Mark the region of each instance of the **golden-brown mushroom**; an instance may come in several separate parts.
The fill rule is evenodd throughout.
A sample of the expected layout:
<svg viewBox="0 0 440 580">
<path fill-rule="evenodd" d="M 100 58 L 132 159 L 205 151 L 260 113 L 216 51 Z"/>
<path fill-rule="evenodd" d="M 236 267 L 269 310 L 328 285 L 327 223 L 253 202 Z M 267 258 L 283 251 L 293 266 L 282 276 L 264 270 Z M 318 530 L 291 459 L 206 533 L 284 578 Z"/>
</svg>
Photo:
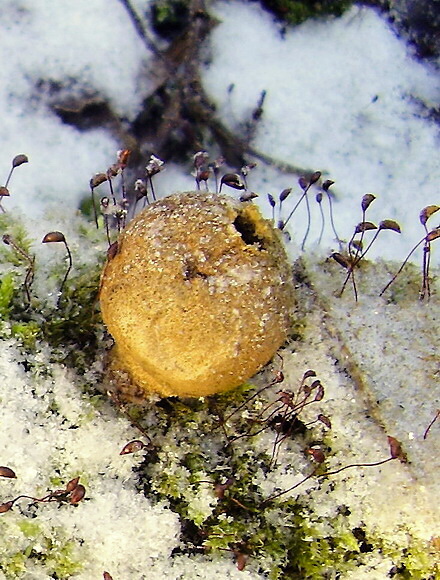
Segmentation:
<svg viewBox="0 0 440 580">
<path fill-rule="evenodd" d="M 133 219 L 118 240 L 117 251 L 110 256 L 102 275 L 100 297 L 103 319 L 115 341 L 111 366 L 128 372 L 134 384 L 144 392 L 157 392 L 164 396 L 205 396 L 232 388 L 246 381 L 268 362 L 286 339 L 289 329 L 293 297 L 290 267 L 278 232 L 269 221 L 262 218 L 256 206 L 250 203 L 241 203 L 227 196 L 189 192 L 169 196 L 152 204 Z"/>
</svg>

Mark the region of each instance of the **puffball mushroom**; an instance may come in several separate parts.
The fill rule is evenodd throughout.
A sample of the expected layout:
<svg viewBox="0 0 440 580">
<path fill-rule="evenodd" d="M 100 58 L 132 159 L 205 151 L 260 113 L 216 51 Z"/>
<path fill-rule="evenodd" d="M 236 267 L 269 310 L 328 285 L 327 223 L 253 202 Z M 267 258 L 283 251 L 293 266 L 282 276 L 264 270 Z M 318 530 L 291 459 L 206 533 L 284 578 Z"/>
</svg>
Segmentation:
<svg viewBox="0 0 440 580">
<path fill-rule="evenodd" d="M 115 251 L 111 252 L 101 278 L 100 299 L 103 319 L 115 342 L 111 356 L 111 368 L 126 371 L 139 393 L 156 392 L 163 396 L 200 397 L 224 391 L 242 384 L 271 359 L 288 335 L 291 311 L 294 301 L 290 267 L 279 233 L 269 220 L 263 219 L 257 207 L 250 203 L 241 203 L 227 196 L 196 192 L 187 192 L 168 196 L 150 205 L 134 218 L 120 236 Z"/>
</svg>

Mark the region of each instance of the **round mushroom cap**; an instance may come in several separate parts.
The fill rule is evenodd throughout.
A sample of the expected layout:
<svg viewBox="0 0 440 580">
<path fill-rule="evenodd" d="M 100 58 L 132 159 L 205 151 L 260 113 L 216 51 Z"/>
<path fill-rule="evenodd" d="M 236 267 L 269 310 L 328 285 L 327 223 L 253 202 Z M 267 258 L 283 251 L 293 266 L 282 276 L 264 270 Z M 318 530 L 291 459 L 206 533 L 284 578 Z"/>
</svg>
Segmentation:
<svg viewBox="0 0 440 580">
<path fill-rule="evenodd" d="M 268 362 L 286 339 L 290 324 L 290 315 L 294 301 L 290 267 L 278 232 L 269 220 L 263 219 L 257 207 L 250 203 L 241 203 L 227 196 L 195 192 L 188 192 L 170 196 L 153 203 L 135 217 L 121 235 L 104 269 L 101 280 L 100 299 L 103 319 L 115 342 L 111 365 L 128 372 L 133 383 L 145 393 L 156 392 L 164 396 L 204 396 L 230 389 L 243 383 Z"/>
</svg>

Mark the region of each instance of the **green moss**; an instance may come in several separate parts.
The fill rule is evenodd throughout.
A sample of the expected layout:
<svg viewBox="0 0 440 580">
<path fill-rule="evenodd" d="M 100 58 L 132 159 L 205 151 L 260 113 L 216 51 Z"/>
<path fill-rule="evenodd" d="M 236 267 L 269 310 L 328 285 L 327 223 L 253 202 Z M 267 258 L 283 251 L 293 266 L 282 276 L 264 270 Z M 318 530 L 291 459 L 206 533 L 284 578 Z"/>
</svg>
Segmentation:
<svg viewBox="0 0 440 580">
<path fill-rule="evenodd" d="M 263 6 L 274 14 L 283 21 L 290 25 L 297 25 L 310 18 L 328 16 L 340 16 L 354 3 L 350 0 L 262 0 Z"/>
<path fill-rule="evenodd" d="M 32 320 L 28 322 L 14 322 L 11 327 L 11 336 L 17 339 L 19 343 L 27 349 L 33 351 L 36 347 L 36 343 L 37 339 L 41 339 L 42 333 L 41 328 L 37 322 Z"/>
<path fill-rule="evenodd" d="M 3 275 L 0 281 L 0 318 L 4 320 L 9 318 L 12 307 L 12 302 L 15 290 L 14 276 L 11 272 L 7 274 Z"/>
<path fill-rule="evenodd" d="M 87 196 L 83 198 L 82 198 L 79 205 L 79 209 L 80 213 L 90 221 L 94 221 L 93 201 L 90 195 Z"/>
<path fill-rule="evenodd" d="M 22 518 L 17 523 L 18 528 L 27 539 L 26 546 L 20 551 L 13 551 L 13 538 L 9 547 L 8 534 L 4 537 L 0 551 L 0 569 L 8 579 L 17 579 L 25 577 L 29 570 L 29 561 L 33 561 L 44 569 L 48 578 L 55 578 L 62 580 L 70 578 L 82 569 L 82 565 L 78 558 L 77 545 L 73 540 L 63 540 L 63 530 L 53 530 L 55 536 L 50 538 L 46 536 L 42 527 L 33 519 Z M 54 539 L 59 532 L 60 538 Z"/>
<path fill-rule="evenodd" d="M 57 360 L 81 370 L 86 370 L 93 359 L 99 343 L 99 337 L 103 330 L 97 299 L 100 273 L 100 263 L 95 268 L 91 268 L 87 271 L 69 280 L 65 288 L 59 307 L 48 306 L 42 310 L 41 328 L 42 336 L 54 350 Z"/>
<path fill-rule="evenodd" d="M 66 483 L 65 478 L 58 475 L 54 475 L 49 478 L 49 486 L 54 489 L 60 489 L 65 487 Z"/>
<path fill-rule="evenodd" d="M 4 561 L 0 562 L 0 569 L 5 575 L 9 579 L 20 578 L 22 574 L 26 571 L 26 565 L 27 555 L 21 552 L 17 552 Z"/>
<path fill-rule="evenodd" d="M 183 31 L 188 22 L 189 14 L 189 8 L 187 0 L 154 0 L 151 6 L 152 24 L 155 31 L 163 37 L 169 40 L 175 37 L 181 32 Z"/>
<path fill-rule="evenodd" d="M 163 400 L 147 412 L 144 418 L 149 425 L 154 421 L 161 429 L 163 435 L 155 438 L 156 450 L 148 454 L 141 470 L 141 478 L 146 495 L 168 503 L 180 516 L 183 523 L 183 550 L 191 553 L 195 548 L 234 554 L 242 553 L 248 556 L 253 567 L 273 580 L 281 578 L 322 579 L 332 569 L 353 570 L 361 560 L 359 543 L 349 525 L 342 516 L 335 517 L 333 525 L 316 517 L 301 501 L 288 500 L 264 503 L 264 494 L 256 482 L 271 470 L 271 445 L 266 453 L 256 449 L 254 437 L 249 437 L 237 447 L 229 440 L 249 431 L 248 413 L 268 402 L 261 397 L 250 398 L 256 391 L 250 384 L 240 389 L 207 399 L 187 402 L 174 399 Z M 247 401 L 245 409 L 228 419 L 227 426 L 221 424 L 221 418 L 229 415 Z M 229 482 L 220 496 L 215 494 L 215 484 Z M 333 531 L 332 535 L 327 537 L 321 532 L 330 526 Z M 199 501 L 200 496 L 205 502 L 200 508 Z"/>
<path fill-rule="evenodd" d="M 271 470 L 272 445 L 268 443 L 266 452 L 261 451 L 257 436 L 242 438 L 239 445 L 234 446 L 233 439 L 249 432 L 249 416 L 271 400 L 272 395 L 265 393 L 252 398 L 257 388 L 245 384 L 241 389 L 202 400 L 188 400 L 166 399 L 137 413 L 137 421 L 147 427 L 155 448 L 148 453 L 140 470 L 141 485 L 148 497 L 167 502 L 182 520 L 181 550 L 185 553 L 207 551 L 235 557 L 239 554 L 248 556 L 248 566 L 272 580 L 289 579 L 325 580 L 337 570 L 341 573 L 352 573 L 360 566 L 368 563 L 371 552 L 386 554 L 396 565 L 399 578 L 429 579 L 426 570 L 432 569 L 436 557 L 409 537 L 407 547 L 390 540 L 388 545 L 381 544 L 367 529 L 353 528 L 345 510 L 332 517 L 318 517 L 309 506 L 308 493 L 301 494 L 297 500 L 283 497 L 268 503 L 259 483 Z M 297 436 L 303 449 L 314 437 L 314 432 L 306 428 Z M 226 484 L 221 494 L 217 484 Z M 328 442 L 330 448 L 332 436 L 328 434 Z M 325 493 L 318 489 L 310 493 Z M 293 456 L 291 469 L 295 469 Z M 234 409 L 241 409 L 236 415 Z"/>
<path fill-rule="evenodd" d="M 434 580 L 440 577 L 440 566 L 439 549 L 435 542 L 429 543 L 416 540 L 405 534 L 407 539 L 407 544 L 398 546 L 387 539 L 375 536 L 371 539 L 375 546 L 375 549 L 380 551 L 386 557 L 391 558 L 394 563 L 394 574 L 393 578 L 396 580 Z"/>
<path fill-rule="evenodd" d="M 323 579 L 336 568 L 340 572 L 353 570 L 359 564 L 360 545 L 347 525 L 341 524 L 339 517 L 325 523 L 333 525 L 335 533 L 330 536 L 323 536 L 321 522 L 308 510 L 297 503 L 291 501 L 280 505 L 267 507 L 252 516 L 248 514 L 241 517 L 233 516 L 225 516 L 218 518 L 216 523 L 209 528 L 208 537 L 203 544 L 207 547 L 220 550 L 242 551 L 258 561 L 260 572 L 267 573 L 269 578 L 276 580 L 280 578 Z M 318 527 L 314 528 L 313 523 L 314 518 Z M 205 526 L 204 533 L 208 531 Z"/>
<path fill-rule="evenodd" d="M 49 271 L 44 274 L 49 291 L 40 297 L 31 289 L 31 303 L 27 300 L 23 284 L 30 263 L 10 245 L 1 245 L 0 250 L 0 272 L 2 267 L 6 272 L 0 276 L 0 318 L 10 324 L 2 329 L 2 333 L 5 338 L 16 338 L 24 353 L 32 353 L 36 351 L 38 341 L 45 341 L 52 348 L 53 360 L 67 364 L 82 372 L 88 369 L 94 357 L 103 333 L 103 329 L 97 301 L 100 274 L 105 257 L 104 251 L 96 255 L 96 261 L 93 266 L 77 263 L 74 255 L 74 274 L 69 276 L 58 304 L 50 294 L 50 286 L 58 287 L 65 274 L 65 263 L 54 262 Z M 0 216 L 0 223 L 22 249 L 29 253 L 30 243 L 21 224 L 8 215 Z M 82 243 L 90 245 L 96 243 L 96 233 L 92 226 L 84 222 L 78 222 L 78 234 Z"/>
<path fill-rule="evenodd" d="M 18 247 L 28 254 L 31 254 L 31 246 L 32 242 L 21 220 L 15 218 L 9 213 L 0 214 L 0 230 L 4 236 L 6 234 L 10 236 Z M 17 266 L 27 265 L 27 261 L 25 257 L 8 244 L 2 243 L 0 246 L 0 261 L 8 263 Z"/>
<path fill-rule="evenodd" d="M 435 577 L 436 555 L 425 545 L 410 538 L 405 546 L 371 536 L 368 530 L 352 530 L 349 519 L 341 515 L 323 520 L 310 510 L 307 493 L 298 498 L 268 502 L 259 483 L 272 471 L 271 457 L 276 430 L 268 424 L 265 448 L 255 435 L 262 425 L 249 419 L 273 400 L 276 390 L 253 397 L 258 388 L 248 383 L 237 389 L 211 398 L 191 400 L 166 399 L 140 407 L 128 407 L 129 418 L 142 426 L 152 439 L 152 446 L 139 470 L 139 486 L 150 498 L 167 503 L 180 516 L 182 524 L 181 551 L 188 554 L 204 551 L 249 555 L 249 566 L 273 580 L 284 578 L 324 580 L 337 570 L 341 573 L 355 569 L 364 563 L 371 550 L 390 557 L 396 568 L 394 578 L 427 580 Z M 92 361 L 104 352 L 102 339 L 103 329 L 96 300 L 103 255 L 91 266 L 75 265 L 76 274 L 69 278 L 59 306 L 36 297 L 30 309 L 23 304 L 21 288 L 15 282 L 23 271 L 21 263 L 11 264 L 12 253 L 9 249 L 0 256 L 9 269 L 0 281 L 0 313 L 8 321 L 9 335 L 19 339 L 24 352 L 36 350 L 39 339 L 52 346 L 53 359 L 71 365 L 81 372 L 88 370 Z M 20 578 L 25 572 L 27 559 L 34 559 L 59 579 L 71 577 L 82 567 L 76 555 L 77 545 L 71 541 L 46 539 L 35 520 L 24 519 L 18 526 L 29 542 L 24 550 L 1 557 L 0 568 L 8 578 Z M 312 292 L 303 261 L 295 266 L 295 281 L 301 284 L 304 294 Z M 315 438 L 312 429 L 305 427 L 296 437 L 302 449 Z M 307 323 L 306 313 L 299 312 L 295 329 L 299 340 Z M 64 488 L 66 480 L 55 476 L 49 484 L 54 488 Z M 60 266 L 56 264 L 52 273 L 63 276 Z M 89 399 L 92 405 L 100 404 L 100 396 Z M 222 495 L 216 484 L 226 484 Z M 82 235 L 87 238 L 89 231 L 85 224 Z M 239 446 L 234 444 L 235 437 L 241 437 Z M 87 476 L 80 479 L 87 487 Z M 331 448 L 331 433 L 326 441 Z M 291 469 L 296 469 L 293 456 Z M 18 272 L 9 271 L 12 265 Z M 396 284 L 394 292 L 401 292 Z M 38 540 L 39 550 L 34 549 Z M 413 275 L 419 277 L 418 269 Z"/>
<path fill-rule="evenodd" d="M 41 528 L 39 524 L 33 520 L 24 519 L 18 522 L 18 526 L 21 532 L 28 538 L 35 538 L 41 534 Z"/>
<path fill-rule="evenodd" d="M 82 565 L 75 555 L 75 552 L 78 546 L 72 541 L 67 541 L 59 546 L 48 541 L 47 552 L 47 556 L 45 560 L 45 566 L 49 573 L 55 574 L 60 580 L 71 578 L 73 574 L 77 573 L 82 569 Z"/>
<path fill-rule="evenodd" d="M 384 295 L 384 299 L 391 303 L 402 305 L 406 303 L 413 303 L 418 300 L 422 284 L 422 275 L 421 268 L 412 263 L 408 263 L 402 272 L 393 282 Z M 397 263 L 393 263 L 394 269 L 391 269 L 389 264 L 379 262 L 379 264 L 389 271 L 389 280 L 391 280 L 398 270 L 401 265 Z M 435 277 L 431 277 L 431 285 L 435 286 Z M 370 263 L 371 271 L 377 265 Z"/>
</svg>

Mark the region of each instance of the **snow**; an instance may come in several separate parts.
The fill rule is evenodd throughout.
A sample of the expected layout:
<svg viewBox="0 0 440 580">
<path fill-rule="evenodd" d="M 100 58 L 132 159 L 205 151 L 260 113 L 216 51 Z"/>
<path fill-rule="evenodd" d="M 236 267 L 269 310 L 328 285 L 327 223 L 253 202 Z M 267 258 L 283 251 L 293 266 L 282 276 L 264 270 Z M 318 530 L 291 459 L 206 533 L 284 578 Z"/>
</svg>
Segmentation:
<svg viewBox="0 0 440 580">
<path fill-rule="evenodd" d="M 359 498 L 359 517 L 373 527 L 387 526 L 398 531 L 408 525 L 420 536 L 428 538 L 434 533 L 440 514 L 439 506 L 433 506 L 430 498 L 437 493 L 440 442 L 433 432 L 424 439 L 424 432 L 435 414 L 438 403 L 437 383 L 440 337 L 437 331 L 439 310 L 437 300 L 430 306 L 411 299 L 403 304 L 386 303 L 377 297 L 376 288 L 389 274 L 385 263 L 376 264 L 373 276 L 368 272 L 358 280 L 363 292 L 357 304 L 349 291 L 340 298 L 337 294 L 341 286 L 337 269 L 331 264 L 323 265 L 311 258 L 307 267 L 320 307 L 310 311 L 309 331 L 303 345 L 288 362 L 286 372 L 298 374 L 298 370 L 308 366 L 316 370 L 319 377 L 325 376 L 325 409 L 332 421 L 333 449 L 339 447 L 342 454 L 349 452 L 354 462 L 375 462 L 386 456 L 386 434 L 396 437 L 402 444 L 408 456 L 408 464 L 389 463 L 371 473 L 365 473 L 357 483 L 338 481 L 338 494 L 349 493 Z M 324 503 L 314 509 L 328 509 L 330 504 Z M 334 467 L 342 459 L 337 454 Z M 335 363 L 340 372 L 335 373 Z"/>
<path fill-rule="evenodd" d="M 42 509 L 37 509 L 37 523 L 41 530 L 42 553 L 47 551 L 46 542 L 61 545 L 65 542 L 85 543 L 86 548 L 80 556 L 84 569 L 74 578 L 82 579 L 99 578 L 104 570 L 112 569 L 116 577 L 129 573 L 140 577 L 144 570 L 157 560 L 166 561 L 172 549 L 176 546 L 180 527 L 177 518 L 166 506 L 154 505 L 136 491 L 136 482 L 132 469 L 137 460 L 134 455 L 120 456 L 119 452 L 125 443 L 138 435 L 122 418 L 116 417 L 109 406 L 105 409 L 97 410 L 82 396 L 74 375 L 63 368 L 50 362 L 43 352 L 36 354 L 36 361 L 45 366 L 50 376 L 39 380 L 24 371 L 18 363 L 20 355 L 12 343 L 4 341 L 0 361 L 1 391 L 1 412 L 0 416 L 2 463 L 12 467 L 18 479 L 2 481 L 2 496 L 7 495 L 9 499 L 21 493 L 41 497 L 53 488 L 50 478 L 58 476 L 64 485 L 78 475 L 82 477 L 86 488 L 86 499 L 75 509 L 60 508 L 55 504 L 42 505 Z M 10 524 L 10 534 L 4 533 L 0 554 L 0 563 L 5 564 L 13 554 L 35 543 L 35 539 L 24 536 L 16 537 L 21 518 L 19 507 L 3 515 L 2 526 Z M 150 542 L 152 528 L 156 530 L 154 542 Z M 133 532 L 129 535 L 125 534 L 127 529 Z M 131 562 L 126 561 L 129 552 Z"/>
<path fill-rule="evenodd" d="M 97 129 L 83 133 L 61 122 L 51 108 L 51 102 L 88 95 L 106 99 L 120 116 L 132 119 L 139 110 L 148 81 L 144 68 L 149 55 L 133 30 L 128 16 L 121 3 L 102 0 L 70 2 L 66 0 L 51 3 L 41 0 L 15 2 L 6 0 L 2 5 L 0 56 L 2 63 L 0 74 L 0 110 L 2 114 L 2 154 L 0 162 L 0 173 L 6 177 L 11 157 L 20 152 L 26 152 L 31 162 L 15 175 L 11 184 L 12 204 L 42 214 L 48 205 L 59 203 L 73 210 L 87 191 L 89 179 L 102 167 L 106 167 L 112 162 L 119 145 L 107 130 Z"/>
<path fill-rule="evenodd" d="M 205 86 L 219 108 L 220 116 L 239 134 L 254 109 L 263 90 L 268 91 L 263 107 L 264 112 L 253 144 L 256 149 L 276 159 L 313 170 L 325 171 L 325 176 L 336 182 L 335 187 L 340 194 L 335 213 L 336 228 L 340 236 L 349 237 L 355 224 L 362 220 L 359 208 L 362 195 L 373 192 L 378 197 L 374 219 L 394 219 L 400 223 L 405 234 L 400 241 L 395 239 L 385 253 L 387 257 L 402 257 L 410 248 L 409 239 L 416 241 L 424 235 L 417 218 L 422 207 L 439 202 L 438 189 L 440 166 L 438 160 L 439 126 L 427 117 L 424 107 L 438 107 L 440 100 L 440 79 L 436 70 L 414 59 L 405 43 L 396 37 L 384 20 L 372 9 L 355 7 L 340 18 L 329 21 L 310 21 L 283 34 L 270 15 L 248 3 L 231 1 L 216 3 L 216 14 L 222 23 L 213 31 L 209 67 L 204 77 Z M 251 187 L 261 194 L 278 194 L 283 189 L 296 184 L 294 179 L 264 168 L 250 177 Z M 328 227 L 325 243 L 331 244 L 331 233 Z M 315 241 L 320 228 L 315 225 Z M 315 224 L 319 212 L 315 206 Z"/>
<path fill-rule="evenodd" d="M 360 218 L 358 210 L 361 196 L 369 191 L 378 195 L 376 220 L 391 218 L 400 222 L 405 235 L 388 245 L 386 256 L 401 258 L 423 234 L 417 216 L 425 205 L 438 203 L 439 162 L 434 152 L 438 146 L 438 126 L 427 114 L 427 108 L 439 106 L 439 76 L 431 66 L 415 60 L 410 51 L 373 9 L 355 7 L 339 19 L 308 22 L 282 35 L 278 24 L 254 3 L 228 1 L 215 3 L 214 12 L 221 22 L 212 33 L 206 70 L 202 77 L 206 88 L 217 104 L 220 116 L 240 133 L 263 89 L 267 91 L 262 120 L 256 131 L 253 147 L 282 161 L 323 172 L 337 183 L 338 200 L 335 218 L 340 237 L 347 238 Z M 0 85 L 0 108 L 3 118 L 1 173 L 6 176 L 10 159 L 19 152 L 25 152 L 32 162 L 15 173 L 6 207 L 30 208 L 39 216 L 55 203 L 73 210 L 87 193 L 89 177 L 111 164 L 120 145 L 106 128 L 98 128 L 84 132 L 63 124 L 50 107 L 56 101 L 88 95 L 106 100 L 118 115 L 129 120 L 135 116 L 150 85 L 148 68 L 151 55 L 141 42 L 121 2 L 104 0 L 48 3 L 43 0 L 28 1 L 3 3 Z M 264 199 L 268 191 L 275 195 L 284 188 L 295 186 L 297 179 L 261 164 L 250 176 L 251 187 Z M 182 170 L 171 166 L 166 177 L 160 176 L 164 193 L 188 188 L 189 176 L 182 176 Z M 333 235 L 327 225 L 324 246 L 334 246 Z M 318 238 L 316 206 L 311 240 Z M 148 4 L 139 2 L 138 13 L 147 12 Z M 301 213 L 296 224 L 304 221 Z"/>
<path fill-rule="evenodd" d="M 378 195 L 367 219 L 396 219 L 402 226 L 403 236 L 394 235 L 370 254 L 401 259 L 424 234 L 417 217 L 421 208 L 439 201 L 438 125 L 427 115 L 427 109 L 440 106 L 439 75 L 432 66 L 415 60 L 410 51 L 373 9 L 355 7 L 340 19 L 306 23 L 282 34 L 278 25 L 254 3 L 223 1 L 213 5 L 220 22 L 212 34 L 203 81 L 223 120 L 238 132 L 242 131 L 263 90 L 267 90 L 263 116 L 255 131 L 254 148 L 279 160 L 323 172 L 336 182 L 335 220 L 340 237 L 349 238 L 354 225 L 361 220 L 360 199 L 367 191 Z M 390 531 L 406 543 L 406 531 L 425 541 L 436 535 L 439 509 L 431 500 L 438 495 L 439 444 L 436 424 L 425 441 L 422 436 L 438 405 L 435 388 L 438 377 L 438 303 L 398 306 L 377 300 L 377 291 L 390 277 L 386 266 L 371 277 L 374 288 L 361 285 L 361 302 L 355 305 L 348 289 L 342 301 L 329 295 L 338 289 L 341 272 L 312 255 L 308 267 L 319 305 L 314 312 L 307 312 L 308 336 L 287 362 L 286 374 L 293 385 L 305 368 L 313 368 L 325 379 L 327 410 L 333 421 L 334 467 L 343 464 L 348 453 L 352 461 L 377 461 L 387 456 L 386 433 L 401 440 L 411 460 L 410 466 L 391 462 L 376 470 L 338 477 L 336 491 L 320 494 L 316 479 L 307 483 L 314 512 L 321 517 L 332 516 L 336 506 L 351 498 L 353 526 L 363 521 L 380 535 Z M 137 491 L 134 467 L 143 458 L 131 455 L 119 457 L 121 447 L 140 435 L 107 404 L 96 408 L 81 393 L 81 381 L 73 372 L 52 363 L 43 345 L 34 362 L 42 368 L 38 380 L 24 371 L 19 350 L 13 340 L 2 340 L 0 359 L 0 433 L 1 463 L 16 470 L 17 480 L 1 480 L 2 499 L 22 493 L 42 495 L 52 488 L 51 478 L 57 475 L 65 482 L 77 475 L 83 476 L 88 498 L 76 507 L 45 504 L 38 509 L 39 537 L 59 545 L 72 539 L 80 546 L 84 569 L 73 578 L 99 578 L 106 569 L 116 578 L 141 578 L 147 569 L 151 580 L 219 577 L 255 580 L 263 577 L 251 565 L 240 573 L 229 555 L 169 556 L 179 546 L 180 520 L 166 505 L 154 504 Z M 149 88 L 148 55 L 120 2 L 104 0 L 85 1 L 3 0 L 1 29 L 0 110 L 2 114 L 1 179 L 6 179 L 13 155 L 26 152 L 31 162 L 16 169 L 10 185 L 11 197 L 2 201 L 6 210 L 31 215 L 31 236 L 38 240 L 48 231 L 61 229 L 72 242 L 75 269 L 80 255 L 87 263 L 94 255 L 76 236 L 77 222 L 73 217 L 80 199 L 88 194 L 89 177 L 111 165 L 121 145 L 105 127 L 82 132 L 62 123 L 51 107 L 56 98 L 101 97 L 124 119 L 134 119 Z M 280 466 L 257 482 L 266 494 L 297 484 L 309 466 L 294 443 L 280 450 Z M 260 204 L 270 216 L 266 193 L 277 196 L 286 186 L 295 188 L 284 209 L 286 215 L 300 191 L 294 177 L 260 163 L 248 178 L 252 189 L 260 193 Z M 19 528 L 20 511 L 0 515 L 4 540 L 0 548 L 0 563 L 30 544 Z M 169 165 L 156 181 L 161 193 L 193 189 L 195 181 L 178 166 Z M 38 249 L 37 262 L 43 266 L 35 288 L 43 293 L 44 266 L 63 257 L 65 249 L 55 245 Z M 385 577 L 393 563 L 386 558 L 376 561 L 377 551 L 355 578 Z M 202 519 L 210 514 L 215 501 L 207 488 L 199 489 L 191 509 Z M 306 226 L 301 210 L 291 223 L 291 254 L 296 256 Z M 313 248 L 319 233 L 319 213 L 313 203 L 312 233 L 306 249 Z M 364 381 L 361 386 L 343 367 L 346 354 Z M 37 561 L 27 571 L 29 579 L 49 578 Z M 337 248 L 328 224 L 321 252 Z M 138 11 L 147 9 L 148 2 L 137 1 Z M 271 445 L 263 436 L 257 446 Z"/>
</svg>

